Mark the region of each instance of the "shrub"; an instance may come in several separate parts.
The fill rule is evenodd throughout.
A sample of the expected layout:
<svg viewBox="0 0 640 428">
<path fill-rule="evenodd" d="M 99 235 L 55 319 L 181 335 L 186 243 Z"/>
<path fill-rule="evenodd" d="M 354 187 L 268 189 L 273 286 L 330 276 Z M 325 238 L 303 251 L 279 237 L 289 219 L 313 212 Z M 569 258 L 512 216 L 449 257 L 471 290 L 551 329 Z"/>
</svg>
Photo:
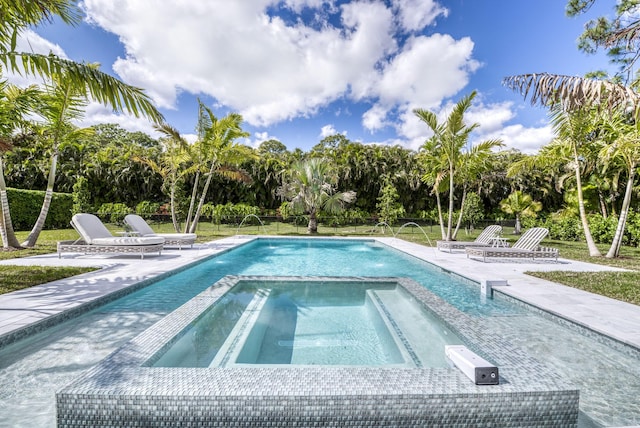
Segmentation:
<svg viewBox="0 0 640 428">
<path fill-rule="evenodd" d="M 79 213 L 88 213 L 93 211 L 93 208 L 91 204 L 91 192 L 89 188 L 89 184 L 88 180 L 84 177 L 79 177 L 76 181 L 73 186 L 73 194 L 72 192 L 73 204 L 72 211 L 74 214 Z"/>
<path fill-rule="evenodd" d="M 640 247 L 640 212 L 630 212 L 627 221 L 627 232 L 629 236 L 629 245 L 637 247 Z"/>
<path fill-rule="evenodd" d="M 45 192 L 41 191 L 17 189 L 7 188 L 7 195 L 11 212 L 11 218 L 14 230 L 19 231 L 30 230 L 35 223 L 39 215 L 44 199 Z M 44 225 L 44 229 L 51 229 L 68 228 L 72 216 L 73 198 L 71 194 L 54 192 L 52 198 L 48 214 Z"/>
<path fill-rule="evenodd" d="M 114 223 L 121 223 L 126 215 L 133 211 L 123 203 L 105 203 L 100 206 L 97 212 L 103 221 Z"/>
<path fill-rule="evenodd" d="M 161 204 L 153 202 L 147 201 L 142 201 L 136 205 L 135 212 L 142 217 L 147 219 L 151 217 L 152 215 L 157 213 L 160 209 Z"/>
<path fill-rule="evenodd" d="M 559 217 L 551 216 L 541 225 L 549 230 L 549 238 L 566 241 L 578 241 L 584 239 L 581 222 L 577 217 Z"/>
<path fill-rule="evenodd" d="M 261 212 L 259 207 L 252 206 L 245 204 L 235 204 L 229 203 L 222 205 L 221 204 L 215 205 L 208 203 L 202 206 L 202 215 L 211 218 L 211 222 L 218 224 L 233 221 L 240 222 L 248 215 L 254 215 L 259 216 Z"/>
<path fill-rule="evenodd" d="M 592 215 L 588 217 L 590 231 L 595 242 L 600 243 L 605 243 L 610 244 L 613 240 L 617 224 L 617 217 L 610 216 L 606 219 L 600 215 Z"/>
</svg>

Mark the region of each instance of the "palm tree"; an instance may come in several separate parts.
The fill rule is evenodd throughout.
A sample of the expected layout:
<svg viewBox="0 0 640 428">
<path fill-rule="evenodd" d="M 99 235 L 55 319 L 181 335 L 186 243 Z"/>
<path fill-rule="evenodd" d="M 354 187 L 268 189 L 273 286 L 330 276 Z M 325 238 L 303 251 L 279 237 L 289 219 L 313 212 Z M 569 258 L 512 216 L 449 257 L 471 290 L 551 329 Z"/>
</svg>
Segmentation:
<svg viewBox="0 0 640 428">
<path fill-rule="evenodd" d="M 125 111 L 137 117 L 143 115 L 157 123 L 162 122 L 162 116 L 141 89 L 128 85 L 113 77 L 98 70 L 97 66 L 93 64 L 78 63 L 60 58 L 53 54 L 45 55 L 16 51 L 17 36 L 26 29 L 46 21 L 50 22 L 57 16 L 64 22 L 71 25 L 77 24 L 81 18 L 80 9 L 71 0 L 39 0 L 27 1 L 21 0 L 14 2 L 3 2 L 0 17 L 0 77 L 4 68 L 12 72 L 41 77 L 57 86 L 64 87 L 67 92 L 67 101 L 77 97 L 93 100 L 112 107 L 116 111 Z M 57 160 L 56 148 L 54 148 L 47 189 L 48 200 L 46 196 L 42 209 L 35 226 L 25 242 L 29 247 L 34 245 L 45 221 L 55 178 L 55 164 Z M 66 110 L 67 105 L 61 109 L 59 104 L 58 113 Z M 3 205 L 3 210 L 8 210 L 8 205 Z"/>
<path fill-rule="evenodd" d="M 466 125 L 464 121 L 464 114 L 471 106 L 472 101 L 476 95 L 475 90 L 458 102 L 444 122 L 439 124 L 435 113 L 422 109 L 414 109 L 414 114 L 421 120 L 427 124 L 434 134 L 428 142 L 428 149 L 437 151 L 437 155 L 442 161 L 442 166 L 446 166 L 446 173 L 449 179 L 449 207 L 446 234 L 442 239 L 449 240 L 455 239 L 452 233 L 453 219 L 455 182 L 460 178 L 455 175 L 465 169 L 465 164 L 470 166 L 465 159 L 464 148 L 468 146 L 470 133 L 477 128 L 479 124 Z M 487 154 L 494 147 L 502 145 L 499 140 L 492 140 L 480 144 L 477 149 Z M 445 171 L 439 168 L 436 171 L 438 185 Z"/>
<path fill-rule="evenodd" d="M 323 210 L 331 214 L 337 214 L 344 210 L 346 204 L 354 202 L 357 194 L 352 191 L 336 192 L 334 188 L 336 177 L 329 163 L 319 158 L 314 158 L 309 160 L 294 163 L 291 168 L 289 179 L 279 188 L 279 193 L 282 197 L 291 201 L 295 210 L 309 214 L 308 233 L 313 234 L 317 233 L 317 215 L 319 211 Z"/>
<path fill-rule="evenodd" d="M 244 160 L 255 156 L 254 151 L 248 147 L 235 142 L 236 139 L 249 136 L 249 133 L 242 130 L 241 125 L 243 120 L 241 115 L 232 112 L 219 120 L 210 109 L 200 103 L 202 116 L 200 119 L 202 139 L 196 143 L 196 160 L 204 160 L 205 163 L 198 165 L 199 169 L 197 176 L 202 169 L 206 172 L 207 178 L 201 193 L 195 215 L 187 217 L 186 224 L 189 233 L 194 233 L 214 174 L 220 175 L 230 179 L 247 183 L 251 182 L 251 177 L 245 172 L 236 167 Z M 197 178 L 191 201 L 192 207 L 196 198 Z"/>
<path fill-rule="evenodd" d="M 602 149 L 601 156 L 605 161 L 604 168 L 605 170 L 617 164 L 619 168 L 625 171 L 627 175 L 627 181 L 626 188 L 619 216 L 615 234 L 610 248 L 605 257 L 610 258 L 619 256 L 620 249 L 633 193 L 636 170 L 640 163 L 640 123 L 636 120 L 628 115 L 617 114 L 613 115 L 611 123 L 608 129 L 612 130 L 615 135 L 613 142 Z"/>
<path fill-rule="evenodd" d="M 179 181 L 189 170 L 183 167 L 190 158 L 187 151 L 188 143 L 180 134 L 178 130 L 167 124 L 161 125 L 156 125 L 155 129 L 165 136 L 159 141 L 163 146 L 163 150 L 158 161 L 149 158 L 138 156 L 134 156 L 134 160 L 142 163 L 150 167 L 153 171 L 161 176 L 163 180 L 163 187 L 168 190 L 170 201 L 170 208 L 173 226 L 175 231 L 179 233 L 179 227 L 176 210 L 176 188 Z"/>
<path fill-rule="evenodd" d="M 45 122 L 40 128 L 44 139 L 50 141 L 52 153 L 50 157 L 50 164 L 45 195 L 40 213 L 32 230 L 21 246 L 29 248 L 34 246 L 44 226 L 49 209 L 53 194 L 59 153 L 62 145 L 67 142 L 71 142 L 93 132 L 89 129 L 79 129 L 72 125 L 72 121 L 79 119 L 84 115 L 84 109 L 88 102 L 84 91 L 76 92 L 74 86 L 69 84 L 69 80 L 64 76 L 54 76 L 51 82 L 45 86 L 45 92 L 42 97 L 43 105 L 37 112 L 44 118 Z M 96 64 L 90 67 L 97 67 Z"/>
<path fill-rule="evenodd" d="M 593 137 L 595 126 L 599 120 L 598 113 L 593 109 L 581 109 L 568 112 L 556 105 L 551 107 L 551 119 L 560 144 L 566 145 L 571 154 L 573 170 L 575 174 L 575 178 L 579 212 L 585 238 L 589 251 L 590 256 L 602 256 L 594 241 L 591 234 L 585 207 L 582 182 L 582 171 L 585 157 L 584 154 L 587 147 L 594 139 Z"/>
<path fill-rule="evenodd" d="M 631 88 L 618 83 L 599 79 L 543 73 L 534 73 L 506 77 L 503 81 L 503 85 L 521 94 L 526 99 L 529 95 L 531 104 L 545 107 L 558 106 L 564 111 L 569 112 L 595 106 L 605 107 L 608 111 L 623 110 L 630 105 L 640 109 L 640 97 Z"/>
<path fill-rule="evenodd" d="M 424 172 L 421 177 L 422 182 L 431 187 L 431 194 L 435 195 L 439 223 L 441 232 L 441 236 L 443 240 L 447 237 L 445 232 L 440 193 L 445 190 L 443 188 L 444 179 L 446 176 L 446 166 L 444 162 L 444 157 L 440 155 L 438 143 L 435 136 L 425 141 L 417 155 L 418 163 L 421 165 Z"/>
<path fill-rule="evenodd" d="M 521 227 L 520 220 L 522 216 L 530 216 L 535 217 L 537 212 L 542 209 L 542 205 L 540 202 L 534 201 L 530 195 L 525 194 L 520 191 L 515 191 L 500 203 L 500 209 L 506 213 L 515 215 L 516 219 L 514 234 L 521 234 Z"/>
<path fill-rule="evenodd" d="M 25 122 L 25 115 L 34 110 L 40 102 L 41 91 L 35 86 L 31 86 L 23 89 L 0 80 L 0 211 L 0 236 L 2 239 L 3 248 L 20 248 L 20 244 L 17 239 L 14 232 L 10 212 L 4 175 L 3 158 L 2 153 L 6 152 L 12 149 L 11 139 L 14 132 L 20 128 Z"/>
</svg>

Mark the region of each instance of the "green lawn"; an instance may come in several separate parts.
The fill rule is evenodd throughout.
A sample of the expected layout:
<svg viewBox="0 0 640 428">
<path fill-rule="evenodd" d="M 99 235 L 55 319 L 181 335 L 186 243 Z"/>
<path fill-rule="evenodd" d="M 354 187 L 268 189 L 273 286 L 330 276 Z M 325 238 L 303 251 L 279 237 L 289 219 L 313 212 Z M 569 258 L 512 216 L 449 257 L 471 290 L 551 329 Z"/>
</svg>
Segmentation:
<svg viewBox="0 0 640 428">
<path fill-rule="evenodd" d="M 622 247 L 620 258 L 612 259 L 589 257 L 585 243 L 545 240 L 543 245 L 559 248 L 561 257 L 633 270 L 634 272 L 621 273 L 613 272 L 589 273 L 561 272 L 527 272 L 531 275 L 620 300 L 640 305 L 640 248 Z M 2 280 L 0 287 L 0 294 L 82 273 L 93 269 L 73 268 L 7 266 L 0 269 Z M 205 222 L 198 225 L 198 242 L 205 242 L 237 234 L 264 234 L 300 236 L 306 235 L 306 227 L 277 222 L 267 223 L 263 226 L 258 224 L 243 225 L 240 229 L 235 225 L 217 225 Z M 56 241 L 77 239 L 78 235 L 73 229 L 44 230 L 35 249 L 16 251 L 0 251 L 0 260 L 56 252 Z M 381 229 L 363 225 L 357 226 L 331 227 L 320 224 L 319 236 L 393 236 L 388 230 L 383 234 Z M 434 245 L 439 236 L 439 227 L 424 227 L 427 236 L 417 227 L 404 227 L 398 236 L 406 240 L 426 245 Z M 172 225 L 168 223 L 152 225 L 157 232 L 172 232 Z M 480 230 L 467 234 L 463 230 L 457 237 L 461 240 L 473 240 Z M 509 230 L 505 230 L 505 236 L 513 243 L 518 237 L 511 234 Z M 114 233 L 123 229 L 114 225 L 107 225 Z M 25 239 L 29 232 L 18 232 L 18 239 Z M 606 253 L 608 246 L 600 246 L 601 252 Z"/>
</svg>

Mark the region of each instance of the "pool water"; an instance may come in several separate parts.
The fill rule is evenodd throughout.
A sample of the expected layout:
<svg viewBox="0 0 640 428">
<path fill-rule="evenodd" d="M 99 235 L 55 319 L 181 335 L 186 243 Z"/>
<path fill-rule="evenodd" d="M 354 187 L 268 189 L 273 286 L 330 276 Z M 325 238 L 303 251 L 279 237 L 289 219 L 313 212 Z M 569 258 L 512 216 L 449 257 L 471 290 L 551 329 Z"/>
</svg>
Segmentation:
<svg viewBox="0 0 640 428">
<path fill-rule="evenodd" d="M 55 427 L 55 391 L 60 389 L 115 350 L 163 317 L 226 275 L 331 276 L 359 276 L 410 277 L 459 309 L 481 320 L 489 331 L 513 341 L 518 346 L 557 369 L 558 374 L 581 387 L 580 408 L 586 421 L 593 418 L 595 426 L 619 426 L 640 425 L 640 362 L 636 356 L 617 351 L 592 338 L 521 308 L 500 300 L 482 299 L 477 287 L 439 270 L 427 263 L 373 241 L 337 240 L 261 239 L 213 258 L 190 269 L 178 273 L 131 294 L 35 335 L 0 349 L 0 427 Z"/>
<path fill-rule="evenodd" d="M 405 289 L 392 282 L 388 283 L 377 281 L 262 281 L 242 280 L 184 330 L 170 347 L 154 358 L 153 367 L 214 367 L 290 365 L 417 367 L 449 367 L 444 351 L 446 345 L 461 344 L 460 339 L 432 314 L 414 300 Z"/>
</svg>

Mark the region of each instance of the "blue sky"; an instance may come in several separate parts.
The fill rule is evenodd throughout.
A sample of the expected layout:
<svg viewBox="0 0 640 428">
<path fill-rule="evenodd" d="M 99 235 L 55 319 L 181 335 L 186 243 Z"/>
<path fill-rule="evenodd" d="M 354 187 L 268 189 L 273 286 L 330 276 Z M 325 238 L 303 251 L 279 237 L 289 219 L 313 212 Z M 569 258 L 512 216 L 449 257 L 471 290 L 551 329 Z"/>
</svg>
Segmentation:
<svg viewBox="0 0 640 428">
<path fill-rule="evenodd" d="M 529 106 L 521 96 L 500 85 L 505 76 L 536 72 L 579 75 L 598 69 L 612 70 L 604 54 L 587 55 L 578 51 L 575 42 L 588 18 L 613 13 L 611 2 L 597 2 L 590 14 L 571 19 L 564 15 L 564 0 L 369 0 L 365 1 L 273 0 L 86 0 L 80 3 L 86 19 L 79 27 L 46 24 L 22 35 L 21 48 L 47 53 L 51 51 L 77 61 L 99 62 L 105 71 L 147 91 L 170 124 L 186 135 L 194 134 L 198 96 L 220 116 L 236 111 L 245 117 L 245 128 L 252 136 L 244 142 L 253 146 L 268 138 L 277 138 L 291 148 L 309 149 L 327 135 L 342 132 L 351 140 L 367 143 L 398 144 L 415 150 L 429 135 L 428 128 L 414 117 L 412 110 L 418 106 L 445 116 L 452 104 L 473 90 L 479 91 L 468 119 L 481 125 L 472 139 L 502 138 L 508 147 L 531 153 L 553 137 L 543 109 Z M 115 121 L 128 129 L 154 133 L 147 121 L 114 114 L 100 105 L 90 105 L 82 125 Z"/>
</svg>

